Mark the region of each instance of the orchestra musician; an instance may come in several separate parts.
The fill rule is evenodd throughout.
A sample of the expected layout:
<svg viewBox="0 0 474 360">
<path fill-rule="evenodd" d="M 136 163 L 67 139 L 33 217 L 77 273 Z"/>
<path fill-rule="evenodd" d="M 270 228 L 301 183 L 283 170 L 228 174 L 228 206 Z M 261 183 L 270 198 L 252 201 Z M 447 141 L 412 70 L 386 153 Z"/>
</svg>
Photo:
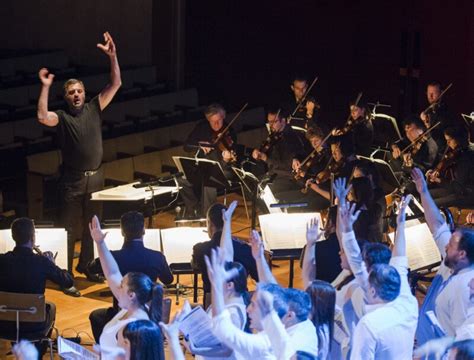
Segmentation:
<svg viewBox="0 0 474 360">
<path fill-rule="evenodd" d="M 426 88 L 426 96 L 428 104 L 428 109 L 421 112 L 420 114 L 420 118 L 423 122 L 426 128 L 428 128 L 440 121 L 441 123 L 431 134 L 432 137 L 438 145 L 438 152 L 442 154 L 446 146 L 445 140 L 443 134 L 444 129 L 448 127 L 458 126 L 455 121 L 453 115 L 450 113 L 446 104 L 441 96 L 442 92 L 442 87 L 440 82 L 436 81 L 431 81 Z"/>
<path fill-rule="evenodd" d="M 431 136 L 427 135 L 421 138 L 419 137 L 427 130 L 423 122 L 417 118 L 411 116 L 406 119 L 404 123 L 404 129 L 406 137 L 400 143 L 392 144 L 392 159 L 390 163 L 394 172 L 400 172 L 404 169 L 408 169 L 416 166 L 426 172 L 427 170 L 432 168 L 437 158 L 438 150 L 438 146 Z M 416 139 L 420 140 L 406 152 L 402 153 L 403 148 L 413 143 Z"/>
<path fill-rule="evenodd" d="M 293 80 L 290 86 L 291 92 L 290 98 L 281 105 L 283 114 L 287 119 L 290 124 L 298 126 L 307 129 L 317 123 L 317 110 L 319 109 L 319 105 L 312 96 L 308 95 L 305 99 L 305 96 L 309 85 L 308 80 L 305 76 L 296 75 Z M 301 106 L 297 106 L 302 102 Z"/>
<path fill-rule="evenodd" d="M 474 145 L 469 143 L 468 134 L 464 128 L 447 127 L 444 131 L 444 136 L 447 146 L 447 150 L 437 166 L 427 172 L 427 179 L 431 185 L 430 192 L 437 205 L 442 207 L 455 206 L 460 206 L 474 203 Z"/>
<path fill-rule="evenodd" d="M 275 140 L 270 148 L 266 148 L 254 149 L 252 153 L 253 159 L 265 163 L 269 174 L 275 174 L 276 178 L 270 186 L 274 194 L 291 189 L 297 189 L 298 186 L 293 177 L 291 172 L 293 167 L 302 157 L 302 153 L 305 146 L 305 141 L 299 133 L 291 128 L 286 121 L 279 110 L 270 109 L 267 114 L 267 121 L 270 127 L 270 131 Z"/>
<path fill-rule="evenodd" d="M 226 134 L 222 136 L 221 132 L 226 128 L 225 117 L 226 119 L 226 112 L 223 106 L 214 102 L 205 109 L 204 114 L 206 119 L 198 122 L 193 130 L 189 134 L 184 146 L 184 151 L 196 153 L 198 157 L 216 161 L 220 163 L 226 177 L 230 179 L 234 176 L 231 168 L 231 164 L 236 160 L 237 154 L 236 135 L 233 129 L 229 128 Z M 185 214 L 187 218 L 191 218 L 201 217 L 206 214 L 208 207 L 217 201 L 217 189 L 213 187 L 205 186 L 201 184 L 192 184 L 186 179 L 179 179 L 178 181 L 181 188 L 180 193 L 185 204 Z"/>
</svg>

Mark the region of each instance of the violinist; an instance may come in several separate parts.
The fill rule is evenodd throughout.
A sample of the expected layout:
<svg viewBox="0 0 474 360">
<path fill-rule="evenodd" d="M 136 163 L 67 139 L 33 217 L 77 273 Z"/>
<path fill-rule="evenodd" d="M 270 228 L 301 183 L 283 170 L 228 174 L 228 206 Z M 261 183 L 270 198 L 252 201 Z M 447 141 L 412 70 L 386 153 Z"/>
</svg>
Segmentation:
<svg viewBox="0 0 474 360">
<path fill-rule="evenodd" d="M 226 112 L 222 105 L 215 103 L 210 105 L 205 109 L 204 114 L 206 119 L 198 122 L 195 127 L 188 136 L 183 149 L 187 152 L 196 153 L 198 157 L 220 162 L 225 175 L 230 179 L 233 175 L 231 168 L 232 163 L 236 157 L 236 135 L 232 128 L 228 129 L 227 133 L 222 136 L 221 132 L 226 126 L 225 122 Z M 217 188 L 203 187 L 199 184 L 191 184 L 188 180 L 180 179 L 179 181 L 181 188 L 180 192 L 186 207 L 185 212 L 186 218 L 201 217 L 206 213 L 209 206 L 217 200 Z M 217 144 L 216 140 L 217 138 L 222 139 Z"/>
<path fill-rule="evenodd" d="M 290 98 L 285 102 L 281 106 L 284 115 L 290 124 L 298 126 L 307 129 L 316 124 L 317 118 L 317 112 L 319 108 L 319 105 L 312 96 L 309 95 L 305 98 L 309 86 L 308 79 L 303 76 L 298 75 L 294 77 L 290 86 L 291 92 Z M 302 102 L 301 106 L 297 106 Z"/>
<path fill-rule="evenodd" d="M 431 183 L 430 192 L 437 205 L 442 207 L 468 205 L 474 204 L 474 145 L 469 143 L 468 134 L 463 128 L 448 127 L 444 131 L 444 135 L 447 146 L 447 150 L 443 157 L 435 168 L 427 172 L 427 179 Z"/>
<path fill-rule="evenodd" d="M 427 129 L 439 121 L 441 122 L 441 125 L 431 133 L 432 138 L 434 139 L 438 146 L 438 151 L 440 155 L 444 152 L 446 145 L 443 133 L 444 129 L 448 127 L 457 126 L 452 115 L 449 111 L 447 106 L 444 100 L 441 96 L 443 90 L 439 81 L 433 81 L 428 84 L 426 88 L 426 96 L 429 107 L 420 113 L 420 118 Z"/>
<path fill-rule="evenodd" d="M 303 161 L 296 160 L 293 165 L 293 172 L 297 180 L 298 179 L 305 179 L 313 177 L 320 172 L 323 171 L 330 158 L 330 156 L 327 143 L 323 143 L 325 139 L 323 131 L 318 127 L 312 127 L 306 132 L 305 136 L 311 145 L 312 150 Z"/>
<path fill-rule="evenodd" d="M 401 172 L 406 169 L 417 167 L 426 172 L 428 169 L 432 168 L 437 157 L 438 147 L 435 141 L 428 135 L 421 138 L 419 137 L 427 130 L 423 122 L 414 116 L 411 116 L 404 121 L 404 128 L 406 136 L 400 143 L 392 144 L 392 159 L 390 163 L 394 172 Z M 402 152 L 409 144 L 411 147 L 402 153 Z M 419 139 L 415 145 L 415 140 Z"/>
</svg>

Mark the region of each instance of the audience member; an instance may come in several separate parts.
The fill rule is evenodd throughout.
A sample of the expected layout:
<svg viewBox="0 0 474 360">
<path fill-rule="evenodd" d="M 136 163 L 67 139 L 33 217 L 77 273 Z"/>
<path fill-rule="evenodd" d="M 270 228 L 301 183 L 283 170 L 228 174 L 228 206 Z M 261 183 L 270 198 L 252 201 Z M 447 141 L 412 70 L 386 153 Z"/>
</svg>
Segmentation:
<svg viewBox="0 0 474 360">
<path fill-rule="evenodd" d="M 119 343 L 121 347 L 125 349 L 125 360 L 165 360 L 164 353 L 163 336 L 158 325 L 149 320 L 136 320 L 127 324 L 119 334 Z"/>
<path fill-rule="evenodd" d="M 145 233 L 144 218 L 142 213 L 135 211 L 131 211 L 122 215 L 121 220 L 121 231 L 124 238 L 122 249 L 110 252 L 117 263 L 121 274 L 126 274 L 130 272 L 137 272 L 145 274 L 154 282 L 158 279 L 164 284 L 168 285 L 172 283 L 173 277 L 165 257 L 161 252 L 149 249 L 144 246 L 143 237 Z M 108 322 L 118 313 L 119 309 L 117 298 L 113 298 L 113 307 L 97 309 L 92 312 L 89 317 L 94 338 L 98 343 L 104 326 Z M 88 264 L 88 269 L 89 273 L 103 275 L 100 259 L 98 258 Z"/>
<path fill-rule="evenodd" d="M 124 353 L 124 349 L 119 347 L 117 339 L 118 333 L 129 323 L 138 320 L 151 320 L 158 324 L 161 319 L 162 313 L 163 288 L 159 285 L 155 285 L 147 275 L 141 273 L 131 272 L 122 277 L 118 265 L 104 241 L 107 234 L 102 231 L 98 217 L 94 216 L 89 226 L 92 237 L 97 246 L 100 260 L 103 271 L 113 295 L 118 299 L 118 304 L 121 310 L 106 324 L 100 337 L 99 346 L 97 350 L 100 350 L 102 359 L 112 359 Z"/>
<path fill-rule="evenodd" d="M 467 317 L 470 304 L 470 293 L 467 285 L 474 276 L 474 230 L 466 228 L 458 228 L 452 233 L 429 192 L 425 178 L 421 171 L 415 167 L 411 174 L 417 190 L 420 196 L 425 215 L 426 222 L 432 234 L 443 260 L 420 309 L 419 319 L 416 336 L 418 346 L 429 340 L 440 336 L 443 334 L 435 331 L 426 313 L 433 310 L 443 330 L 448 336 L 455 336 L 457 328 L 461 326 Z"/>
</svg>

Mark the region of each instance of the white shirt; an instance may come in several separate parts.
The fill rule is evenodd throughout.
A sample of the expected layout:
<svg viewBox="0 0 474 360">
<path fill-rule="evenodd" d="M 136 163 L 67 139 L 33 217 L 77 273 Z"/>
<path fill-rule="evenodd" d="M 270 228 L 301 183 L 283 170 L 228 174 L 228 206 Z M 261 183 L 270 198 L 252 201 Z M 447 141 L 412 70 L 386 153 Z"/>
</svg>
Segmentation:
<svg viewBox="0 0 474 360">
<path fill-rule="evenodd" d="M 271 343 L 267 335 L 264 331 L 254 334 L 247 333 L 237 328 L 232 322 L 230 314 L 228 310 L 224 310 L 222 313 L 212 319 L 213 325 L 213 333 L 218 339 L 228 347 L 234 350 L 236 359 L 248 360 L 250 359 L 254 360 L 261 359 L 276 360 L 272 350 Z"/>
<path fill-rule="evenodd" d="M 468 310 L 468 315 L 466 319 L 462 325 L 457 329 L 456 330 L 456 336 L 455 340 L 458 341 L 466 340 L 470 339 L 474 339 L 474 304 L 472 304 L 470 308 Z"/>
<path fill-rule="evenodd" d="M 265 317 L 262 322 L 264 331 L 269 337 L 276 359 L 281 360 L 289 360 L 296 351 L 304 351 L 318 357 L 318 339 L 316 333 L 316 329 L 310 320 L 305 320 L 285 329 L 285 328 L 275 311 L 273 311 Z M 328 347 L 322 351 L 328 352 Z"/>
<path fill-rule="evenodd" d="M 391 258 L 390 263 L 399 273 L 401 280 L 400 293 L 396 299 L 385 304 L 365 305 L 364 310 L 365 315 L 360 320 L 355 329 L 352 340 L 351 359 L 382 359 L 386 360 L 395 359 L 412 359 L 413 346 L 418 317 L 418 305 L 416 299 L 411 293 L 407 277 L 408 271 L 408 260 L 404 255 Z M 343 246 L 354 274 L 363 289 L 368 289 L 368 273 L 361 256 L 353 231 L 349 233 L 343 233 Z"/>
<path fill-rule="evenodd" d="M 117 337 L 118 331 L 124 327 L 129 323 L 138 320 L 137 318 L 129 318 L 122 320 L 122 319 L 126 314 L 128 310 L 122 309 L 106 324 L 100 337 L 99 342 L 101 354 L 101 359 L 106 360 L 111 360 L 115 359 L 119 356 L 125 354 L 125 351 L 118 344 Z"/>
</svg>

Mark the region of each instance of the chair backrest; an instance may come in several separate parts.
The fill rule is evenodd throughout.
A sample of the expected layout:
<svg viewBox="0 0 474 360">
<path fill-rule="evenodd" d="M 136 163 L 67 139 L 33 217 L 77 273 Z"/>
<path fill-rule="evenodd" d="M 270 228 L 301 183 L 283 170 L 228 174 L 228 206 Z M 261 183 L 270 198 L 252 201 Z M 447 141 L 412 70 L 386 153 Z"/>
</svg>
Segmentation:
<svg viewBox="0 0 474 360">
<path fill-rule="evenodd" d="M 41 322 L 45 321 L 45 296 L 42 294 L 26 294 L 20 293 L 0 292 L 0 320 L 7 321 L 16 321 L 16 314 L 19 313 L 19 322 Z"/>
</svg>

